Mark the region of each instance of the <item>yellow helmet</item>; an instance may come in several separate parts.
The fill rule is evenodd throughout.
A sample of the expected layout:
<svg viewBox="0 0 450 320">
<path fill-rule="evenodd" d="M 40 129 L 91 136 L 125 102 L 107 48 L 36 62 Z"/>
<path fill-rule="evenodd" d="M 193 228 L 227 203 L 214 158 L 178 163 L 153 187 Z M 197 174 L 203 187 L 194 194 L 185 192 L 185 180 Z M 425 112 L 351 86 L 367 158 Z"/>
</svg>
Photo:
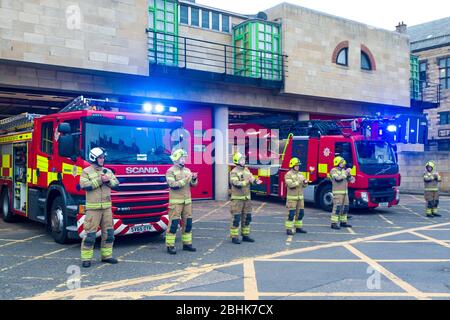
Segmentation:
<svg viewBox="0 0 450 320">
<path fill-rule="evenodd" d="M 333 162 L 335 167 L 336 167 L 342 162 L 344 162 L 344 165 L 346 165 L 346 162 L 344 158 L 340 156 L 337 156 L 335 157 Z"/>
<path fill-rule="evenodd" d="M 434 162 L 433 161 L 429 161 L 427 162 L 425 167 L 430 167 L 434 170 L 436 166 Z"/>
<path fill-rule="evenodd" d="M 170 155 L 171 160 L 175 162 L 176 161 L 180 160 L 180 158 L 185 157 L 187 157 L 187 152 L 185 150 L 181 149 L 177 149 L 173 151 L 171 157 Z"/>
<path fill-rule="evenodd" d="M 295 157 L 291 159 L 289 163 L 289 168 L 292 168 L 301 164 L 300 160 L 297 158 Z"/>
<path fill-rule="evenodd" d="M 243 157 L 244 157 L 244 155 L 238 152 L 234 154 L 233 157 L 233 163 L 237 165 L 239 164 L 239 160 Z"/>
</svg>

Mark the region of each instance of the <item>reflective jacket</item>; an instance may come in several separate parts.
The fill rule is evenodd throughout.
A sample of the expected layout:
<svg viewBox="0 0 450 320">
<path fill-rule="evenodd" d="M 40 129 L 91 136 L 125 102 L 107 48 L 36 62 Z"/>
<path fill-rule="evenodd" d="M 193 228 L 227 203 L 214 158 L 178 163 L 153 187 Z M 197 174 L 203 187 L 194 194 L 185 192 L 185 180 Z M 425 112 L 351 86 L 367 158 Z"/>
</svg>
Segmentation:
<svg viewBox="0 0 450 320">
<path fill-rule="evenodd" d="M 166 175 L 166 179 L 170 189 L 169 194 L 169 204 L 188 204 L 192 203 L 190 187 L 198 185 L 198 179 L 193 180 L 192 174 L 190 169 L 176 165 L 175 165 L 167 170 Z"/>
<path fill-rule="evenodd" d="M 83 170 L 80 179 L 80 187 L 86 191 L 86 210 L 95 210 L 106 209 L 111 208 L 112 204 L 111 199 L 111 188 L 115 188 L 119 186 L 119 182 L 115 176 L 112 171 L 102 167 L 91 165 Z M 107 183 L 103 183 L 101 177 L 102 173 L 109 177 L 110 181 Z"/>
<path fill-rule="evenodd" d="M 303 190 L 307 185 L 307 180 L 303 175 L 303 174 L 298 171 L 296 171 L 292 169 L 292 170 L 288 171 L 286 175 L 285 176 L 285 181 L 287 188 L 287 201 L 292 200 L 296 201 L 304 199 Z"/>
<path fill-rule="evenodd" d="M 250 200 L 251 198 L 250 184 L 248 180 L 253 177 L 252 173 L 250 171 L 247 167 L 236 166 L 236 167 L 232 169 L 230 173 L 231 195 L 231 200 Z"/>
<path fill-rule="evenodd" d="M 353 177 L 349 174 L 347 174 L 346 169 L 343 169 L 339 167 L 336 167 L 331 170 L 330 174 L 330 178 L 332 182 L 332 191 L 333 195 L 337 195 L 348 194 L 348 182 Z"/>
<path fill-rule="evenodd" d="M 424 181 L 425 191 L 431 191 L 436 192 L 434 191 L 439 191 L 439 183 L 442 180 L 440 175 L 436 172 L 431 172 L 431 173 L 427 171 L 424 175 Z"/>
</svg>

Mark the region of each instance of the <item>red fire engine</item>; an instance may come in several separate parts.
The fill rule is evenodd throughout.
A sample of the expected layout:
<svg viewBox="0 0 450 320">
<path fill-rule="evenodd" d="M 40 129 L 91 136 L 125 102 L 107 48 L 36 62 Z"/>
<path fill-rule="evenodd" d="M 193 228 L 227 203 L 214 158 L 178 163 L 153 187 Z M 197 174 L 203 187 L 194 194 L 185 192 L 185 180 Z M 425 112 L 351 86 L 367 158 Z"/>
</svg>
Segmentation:
<svg viewBox="0 0 450 320">
<path fill-rule="evenodd" d="M 114 111 L 124 109 L 124 104 L 102 100 L 86 99 L 80 96 L 58 113 L 46 116 L 25 114 L 0 121 L 0 151 L 1 157 L 0 186 L 1 190 L 0 199 L 3 219 L 9 222 L 20 216 L 46 224 L 56 242 L 64 243 L 69 239 L 83 236 L 84 206 L 84 192 L 80 189 L 79 180 L 82 169 L 90 165 L 86 160 L 90 149 L 99 146 L 106 148 L 108 153 L 106 167 L 113 171 L 120 182 L 119 189 L 112 191 L 112 196 L 115 234 L 120 235 L 150 232 L 163 232 L 168 226 L 168 188 L 165 178 L 165 172 L 171 166 L 170 153 L 174 145 L 181 141 L 172 141 L 182 126 L 181 117 L 158 114 L 142 114 Z"/>
<path fill-rule="evenodd" d="M 332 211 L 332 201 L 331 182 L 328 176 L 330 171 L 333 167 L 333 160 L 336 155 L 345 158 L 352 174 L 356 179 L 349 187 L 349 195 L 351 207 L 372 209 L 379 207 L 390 207 L 399 204 L 399 194 L 400 178 L 396 146 L 387 141 L 396 140 L 394 136 L 396 131 L 391 122 L 386 119 L 349 119 L 351 120 L 333 121 L 316 120 L 310 121 L 290 121 L 273 124 L 261 122 L 257 124 L 231 124 L 229 129 L 245 131 L 246 156 L 250 161 L 249 169 L 264 182 L 260 185 L 252 187 L 252 192 L 263 195 L 269 195 L 286 198 L 286 190 L 284 177 L 289 169 L 289 162 L 292 157 L 298 157 L 301 161 L 300 171 L 310 181 L 310 185 L 305 189 L 305 201 L 317 203 L 323 210 Z M 252 143 L 252 138 L 258 138 L 253 140 L 258 142 Z M 276 140 L 278 145 L 273 145 Z M 256 162 L 250 163 L 255 158 Z"/>
</svg>

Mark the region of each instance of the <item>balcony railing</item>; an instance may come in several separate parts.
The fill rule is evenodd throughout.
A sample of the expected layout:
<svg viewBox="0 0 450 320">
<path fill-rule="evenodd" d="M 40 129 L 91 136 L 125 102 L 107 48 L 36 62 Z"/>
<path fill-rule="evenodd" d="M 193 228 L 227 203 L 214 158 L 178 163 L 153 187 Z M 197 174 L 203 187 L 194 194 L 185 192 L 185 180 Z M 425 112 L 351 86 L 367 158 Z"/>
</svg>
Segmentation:
<svg viewBox="0 0 450 320">
<path fill-rule="evenodd" d="M 413 106 L 417 106 L 425 109 L 430 108 L 434 108 L 439 107 L 441 100 L 441 88 L 440 84 L 411 79 L 410 81 L 411 95 L 411 99 Z"/>
<path fill-rule="evenodd" d="M 208 73 L 220 74 L 224 80 L 232 78 L 236 80 L 254 79 L 272 83 L 279 87 L 281 87 L 287 74 L 287 56 L 263 50 L 252 50 L 214 42 L 152 31 L 147 29 L 148 37 L 148 55 L 150 63 L 154 66 L 176 67 L 181 69 L 192 70 Z"/>
</svg>

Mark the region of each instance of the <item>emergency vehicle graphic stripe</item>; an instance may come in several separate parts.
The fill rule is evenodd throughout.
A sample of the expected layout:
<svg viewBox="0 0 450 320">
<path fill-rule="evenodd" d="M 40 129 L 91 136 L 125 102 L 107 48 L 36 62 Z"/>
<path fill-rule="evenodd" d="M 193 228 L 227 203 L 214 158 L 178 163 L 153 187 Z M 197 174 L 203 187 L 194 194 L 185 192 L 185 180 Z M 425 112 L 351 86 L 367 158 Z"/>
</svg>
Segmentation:
<svg viewBox="0 0 450 320">
<path fill-rule="evenodd" d="M 12 167 L 11 162 L 11 155 L 9 154 L 3 154 L 1 158 L 1 166 L 0 175 L 4 177 L 10 177 L 12 176 L 11 172 Z"/>
<path fill-rule="evenodd" d="M 48 158 L 41 156 L 38 155 L 37 158 L 37 168 L 38 168 L 40 172 L 48 172 Z"/>
<path fill-rule="evenodd" d="M 326 164 L 319 164 L 318 167 L 318 172 L 323 174 L 327 174 L 328 172 L 328 165 Z"/>
<path fill-rule="evenodd" d="M 7 143 L 24 141 L 31 140 L 32 136 L 32 133 L 21 133 L 23 134 L 18 134 L 6 136 L 0 138 L 0 144 L 4 144 Z"/>
</svg>

